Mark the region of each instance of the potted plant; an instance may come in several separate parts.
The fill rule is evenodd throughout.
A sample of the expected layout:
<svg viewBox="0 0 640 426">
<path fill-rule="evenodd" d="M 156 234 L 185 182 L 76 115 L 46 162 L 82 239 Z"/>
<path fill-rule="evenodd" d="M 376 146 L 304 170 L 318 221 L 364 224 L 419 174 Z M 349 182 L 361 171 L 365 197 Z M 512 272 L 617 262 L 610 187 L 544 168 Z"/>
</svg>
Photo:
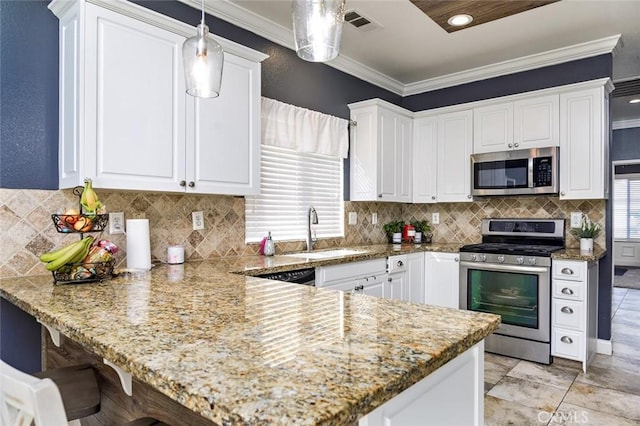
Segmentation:
<svg viewBox="0 0 640 426">
<path fill-rule="evenodd" d="M 402 229 L 404 225 L 404 221 L 394 220 L 388 222 L 383 225 L 383 228 L 387 236 L 389 243 L 401 243 L 402 239 Z"/>
<path fill-rule="evenodd" d="M 415 220 L 410 223 L 415 229 L 416 234 L 415 235 L 415 242 L 418 243 L 424 242 L 430 244 L 432 236 L 431 232 L 431 228 L 427 220 Z"/>
<path fill-rule="evenodd" d="M 586 215 L 582 215 L 581 227 L 571 229 L 571 233 L 576 237 L 580 238 L 580 251 L 584 254 L 588 254 L 593 252 L 593 239 L 599 235 L 600 231 L 600 227 L 598 223 L 592 222 Z"/>
</svg>

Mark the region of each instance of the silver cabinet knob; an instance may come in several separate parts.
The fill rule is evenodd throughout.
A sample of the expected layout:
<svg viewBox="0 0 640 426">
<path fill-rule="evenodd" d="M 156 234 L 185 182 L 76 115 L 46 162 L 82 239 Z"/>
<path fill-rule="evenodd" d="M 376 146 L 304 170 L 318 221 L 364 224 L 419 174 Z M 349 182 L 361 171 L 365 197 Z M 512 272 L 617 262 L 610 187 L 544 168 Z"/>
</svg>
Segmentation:
<svg viewBox="0 0 640 426">
<path fill-rule="evenodd" d="M 467 198 L 470 199 L 472 198 L 472 195 L 468 194 L 470 195 L 467 195 Z"/>
<path fill-rule="evenodd" d="M 566 287 L 561 290 L 561 293 L 568 295 L 573 295 L 574 293 L 572 289 Z"/>
<path fill-rule="evenodd" d="M 382 198 L 382 194 L 378 194 L 378 198 Z"/>
<path fill-rule="evenodd" d="M 519 143 L 515 143 L 514 145 L 516 148 L 519 147 Z"/>
<path fill-rule="evenodd" d="M 509 143 L 508 146 L 510 148 L 514 147 L 513 146 L 513 144 Z"/>
<path fill-rule="evenodd" d="M 574 312 L 572 308 L 565 306 L 561 308 L 561 312 L 565 313 L 566 314 L 573 314 L 573 312 Z"/>
<path fill-rule="evenodd" d="M 190 181 L 188 185 L 191 189 L 192 188 L 195 186 L 195 182 L 191 181 Z"/>
<path fill-rule="evenodd" d="M 560 194 L 561 196 L 565 196 L 566 195 L 564 191 L 561 191 Z"/>
<path fill-rule="evenodd" d="M 436 198 L 435 194 L 434 196 L 431 197 L 432 200 L 435 200 Z"/>
<path fill-rule="evenodd" d="M 573 340 L 568 336 L 562 336 L 560 340 L 564 343 L 571 344 L 573 343 Z"/>
<path fill-rule="evenodd" d="M 181 187 L 185 187 L 186 186 L 186 182 L 185 180 L 181 180 L 179 184 Z"/>
<path fill-rule="evenodd" d="M 562 275 L 563 274 L 568 275 L 573 275 L 574 273 L 574 271 L 570 268 L 566 267 L 561 270 Z"/>
<path fill-rule="evenodd" d="M 459 262 L 459 258 L 457 257 L 455 257 L 454 260 L 454 262 Z"/>
<path fill-rule="evenodd" d="M 405 264 L 400 260 L 397 261 L 397 266 L 400 267 L 401 267 Z"/>
</svg>

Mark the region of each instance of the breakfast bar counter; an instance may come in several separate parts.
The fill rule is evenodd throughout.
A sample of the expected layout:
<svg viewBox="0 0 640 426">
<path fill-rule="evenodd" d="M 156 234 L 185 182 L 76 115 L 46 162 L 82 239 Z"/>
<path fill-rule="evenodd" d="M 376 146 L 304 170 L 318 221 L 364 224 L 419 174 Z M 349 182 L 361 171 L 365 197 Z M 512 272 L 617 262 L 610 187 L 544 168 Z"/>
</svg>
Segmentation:
<svg viewBox="0 0 640 426">
<path fill-rule="evenodd" d="M 157 265 L 150 272 L 122 273 L 109 281 L 74 285 L 53 285 L 49 275 L 0 280 L 0 295 L 61 335 L 61 346 L 53 358 L 65 356 L 65 342 L 72 342 L 97 357 L 112 363 L 131 375 L 134 385 L 131 397 L 120 395 L 116 399 L 135 398 L 142 386 L 154 390 L 207 423 L 252 425 L 263 424 L 352 424 L 444 367 L 462 354 L 478 347 L 481 358 L 483 339 L 498 328 L 498 316 L 384 299 L 262 279 L 231 272 L 261 269 L 255 262 L 266 258 L 241 258 L 235 257 L 175 265 Z M 282 255 L 271 259 L 274 267 L 292 261 Z M 467 378 L 482 388 L 482 371 L 479 376 Z M 113 404 L 103 399 L 103 409 Z M 175 418 L 159 419 L 171 423 Z"/>
</svg>

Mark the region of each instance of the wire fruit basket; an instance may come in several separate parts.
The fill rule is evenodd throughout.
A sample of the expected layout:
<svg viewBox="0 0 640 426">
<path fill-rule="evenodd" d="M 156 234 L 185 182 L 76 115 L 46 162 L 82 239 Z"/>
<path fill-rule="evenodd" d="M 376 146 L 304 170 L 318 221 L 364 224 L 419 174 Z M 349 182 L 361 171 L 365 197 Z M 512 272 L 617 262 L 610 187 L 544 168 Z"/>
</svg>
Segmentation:
<svg viewBox="0 0 640 426">
<path fill-rule="evenodd" d="M 108 261 L 91 263 L 81 263 L 67 264 L 57 270 L 52 272 L 54 280 L 54 284 L 64 284 L 81 283 L 101 281 L 112 277 L 115 263 L 115 258 Z"/>
</svg>

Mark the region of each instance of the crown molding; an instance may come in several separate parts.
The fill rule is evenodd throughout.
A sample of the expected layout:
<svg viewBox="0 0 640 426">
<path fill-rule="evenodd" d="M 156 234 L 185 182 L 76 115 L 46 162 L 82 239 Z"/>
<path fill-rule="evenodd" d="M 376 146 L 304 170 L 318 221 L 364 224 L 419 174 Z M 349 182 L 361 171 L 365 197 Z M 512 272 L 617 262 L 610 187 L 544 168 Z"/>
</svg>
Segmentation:
<svg viewBox="0 0 640 426">
<path fill-rule="evenodd" d="M 600 39 L 494 64 L 417 82 L 404 84 L 392 78 L 341 54 L 334 60 L 325 64 L 402 96 L 412 95 L 476 81 L 594 56 L 606 53 L 613 53 L 621 37 L 620 34 Z M 294 46 L 292 34 L 290 29 L 270 21 L 227 0 L 219 0 L 213 2 L 205 3 L 205 8 L 208 13 L 283 46 L 293 50 Z M 196 0 L 178 0 L 195 8 L 200 8 L 200 3 Z"/>
<path fill-rule="evenodd" d="M 612 129 L 615 130 L 640 127 L 640 119 L 633 119 L 629 120 L 624 120 L 616 121 L 612 122 Z"/>
</svg>

